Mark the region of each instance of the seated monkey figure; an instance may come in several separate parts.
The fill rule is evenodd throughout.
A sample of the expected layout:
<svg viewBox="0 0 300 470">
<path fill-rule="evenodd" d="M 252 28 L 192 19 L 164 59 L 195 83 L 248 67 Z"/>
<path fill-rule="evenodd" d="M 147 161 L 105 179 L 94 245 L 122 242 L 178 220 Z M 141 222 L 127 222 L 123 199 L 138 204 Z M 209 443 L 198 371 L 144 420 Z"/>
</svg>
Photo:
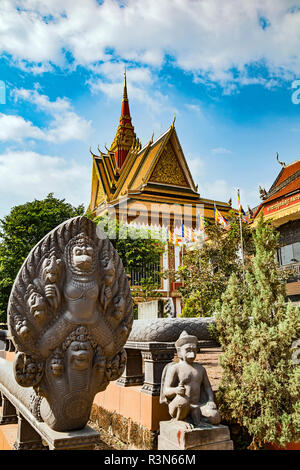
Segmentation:
<svg viewBox="0 0 300 470">
<path fill-rule="evenodd" d="M 195 362 L 197 351 L 197 337 L 189 335 L 184 330 L 175 344 L 179 360 L 178 364 L 174 362 L 167 364 L 163 371 L 162 380 L 160 402 L 168 404 L 170 416 L 175 420 L 185 421 L 195 426 L 199 425 L 204 421 L 214 424 L 219 424 L 221 419 L 214 400 L 213 393 L 205 368 L 200 364 Z"/>
</svg>

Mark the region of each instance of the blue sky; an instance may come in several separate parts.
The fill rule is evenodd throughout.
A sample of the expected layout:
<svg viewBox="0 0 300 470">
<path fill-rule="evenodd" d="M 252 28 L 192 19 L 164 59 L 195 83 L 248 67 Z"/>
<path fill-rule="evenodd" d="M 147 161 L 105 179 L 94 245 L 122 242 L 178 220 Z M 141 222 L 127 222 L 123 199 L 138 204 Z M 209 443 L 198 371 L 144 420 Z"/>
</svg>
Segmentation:
<svg viewBox="0 0 300 470">
<path fill-rule="evenodd" d="M 291 98 L 298 88 L 291 88 L 300 77 L 300 1 L 278 0 L 130 0 L 71 0 L 0 0 L 0 77 L 6 88 L 6 103 L 0 105 L 0 218 L 8 213 L 12 206 L 45 196 L 50 192 L 74 204 L 89 204 L 91 172 L 90 146 L 95 150 L 111 144 L 119 121 L 123 83 L 123 72 L 126 65 L 131 114 L 137 135 L 144 145 L 154 132 L 156 138 L 168 128 L 176 114 L 176 129 L 195 181 L 203 197 L 226 201 L 231 197 L 236 205 L 236 188 L 240 188 L 242 202 L 245 208 L 259 204 L 258 185 L 269 188 L 280 169 L 275 157 L 278 151 L 281 160 L 289 163 L 300 158 L 300 104 Z"/>
</svg>

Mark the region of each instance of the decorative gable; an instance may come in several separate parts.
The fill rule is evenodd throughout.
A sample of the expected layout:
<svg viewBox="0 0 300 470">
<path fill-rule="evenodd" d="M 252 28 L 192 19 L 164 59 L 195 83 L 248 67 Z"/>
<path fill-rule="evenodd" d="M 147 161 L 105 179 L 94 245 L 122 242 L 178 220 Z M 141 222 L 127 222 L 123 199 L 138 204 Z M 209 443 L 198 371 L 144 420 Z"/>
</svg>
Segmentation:
<svg viewBox="0 0 300 470">
<path fill-rule="evenodd" d="M 188 187 L 190 186 L 185 176 L 181 165 L 174 151 L 170 141 L 162 152 L 148 181 L 151 182 L 174 185 L 179 186 Z"/>
</svg>

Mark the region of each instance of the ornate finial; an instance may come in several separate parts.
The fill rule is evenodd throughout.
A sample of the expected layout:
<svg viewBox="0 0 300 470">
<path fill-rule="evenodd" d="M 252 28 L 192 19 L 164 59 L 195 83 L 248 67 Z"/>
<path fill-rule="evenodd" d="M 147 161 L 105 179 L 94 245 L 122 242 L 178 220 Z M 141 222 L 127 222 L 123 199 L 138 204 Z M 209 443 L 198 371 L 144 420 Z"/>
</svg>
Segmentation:
<svg viewBox="0 0 300 470">
<path fill-rule="evenodd" d="M 253 217 L 253 212 L 249 205 L 248 206 L 248 211 L 251 218 Z"/>
<path fill-rule="evenodd" d="M 108 154 L 109 155 L 111 151 L 108 149 L 106 144 L 105 143 L 105 148 Z"/>
<path fill-rule="evenodd" d="M 128 101 L 127 88 L 126 70 L 126 66 L 125 65 L 124 74 L 124 85 L 123 98 L 123 102 L 124 100 Z"/>
<path fill-rule="evenodd" d="M 171 126 L 173 129 L 175 124 L 176 118 L 176 114 L 174 114 L 174 115 L 173 121 Z"/>
<path fill-rule="evenodd" d="M 231 206 L 232 204 L 232 198 L 230 198 L 228 202 L 228 205 Z"/>
<path fill-rule="evenodd" d="M 259 187 L 260 198 L 263 200 L 266 199 L 267 195 L 267 193 L 265 189 L 260 186 Z"/>
<path fill-rule="evenodd" d="M 94 156 L 94 153 L 92 152 L 91 145 L 89 149 L 89 150 L 92 156 Z"/>
<path fill-rule="evenodd" d="M 154 135 L 154 131 L 153 129 L 152 135 L 150 141 L 151 145 L 153 143 Z"/>
<path fill-rule="evenodd" d="M 285 162 L 281 162 L 279 159 L 279 154 L 277 151 L 276 156 L 276 158 L 279 164 L 281 164 L 281 165 L 284 169 L 286 167 L 286 163 Z"/>
</svg>

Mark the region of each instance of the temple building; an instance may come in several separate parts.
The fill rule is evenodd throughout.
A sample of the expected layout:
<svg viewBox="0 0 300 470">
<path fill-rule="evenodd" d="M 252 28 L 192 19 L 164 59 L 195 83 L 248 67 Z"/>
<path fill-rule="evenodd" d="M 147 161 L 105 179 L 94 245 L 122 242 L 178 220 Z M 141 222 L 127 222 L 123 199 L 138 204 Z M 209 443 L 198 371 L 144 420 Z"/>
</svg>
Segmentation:
<svg viewBox="0 0 300 470">
<path fill-rule="evenodd" d="M 231 208 L 230 203 L 215 201 L 201 197 L 195 184 L 183 152 L 175 127 L 175 118 L 169 128 L 155 140 L 153 135 L 146 144 L 142 145 L 135 133 L 130 112 L 125 72 L 123 97 L 120 120 L 115 137 L 109 149 L 104 152 L 98 147 L 99 154 L 91 152 L 93 161 L 91 195 L 89 211 L 98 216 L 107 213 L 114 213 L 117 220 L 121 220 L 141 226 L 167 229 L 172 234 L 180 231 L 182 226 L 189 228 L 193 230 L 197 227 L 200 211 L 204 219 L 214 221 L 214 206 L 226 217 Z M 176 270 L 182 261 L 182 250 L 180 246 L 169 246 L 160 262 L 161 266 L 165 269 L 170 269 L 170 262 Z M 163 298 L 174 298 L 175 304 L 175 310 L 178 315 L 181 311 L 180 297 L 177 291 L 178 285 L 168 280 L 161 280 L 161 289 Z M 131 272 L 131 279 L 132 285 L 139 285 L 139 277 Z M 151 275 L 150 271 L 145 275 Z"/>
<path fill-rule="evenodd" d="M 280 247 L 278 251 L 278 262 L 282 270 L 293 268 L 294 274 L 291 280 L 287 283 L 286 290 L 288 298 L 296 303 L 300 302 L 300 159 L 289 164 L 279 161 L 277 153 L 277 159 L 282 167 L 277 177 L 267 193 L 266 189 L 260 188 L 260 195 L 263 202 L 253 211 L 254 225 L 256 225 L 259 217 L 263 214 L 265 220 L 271 219 L 273 224 L 278 230 L 280 234 Z"/>
</svg>

